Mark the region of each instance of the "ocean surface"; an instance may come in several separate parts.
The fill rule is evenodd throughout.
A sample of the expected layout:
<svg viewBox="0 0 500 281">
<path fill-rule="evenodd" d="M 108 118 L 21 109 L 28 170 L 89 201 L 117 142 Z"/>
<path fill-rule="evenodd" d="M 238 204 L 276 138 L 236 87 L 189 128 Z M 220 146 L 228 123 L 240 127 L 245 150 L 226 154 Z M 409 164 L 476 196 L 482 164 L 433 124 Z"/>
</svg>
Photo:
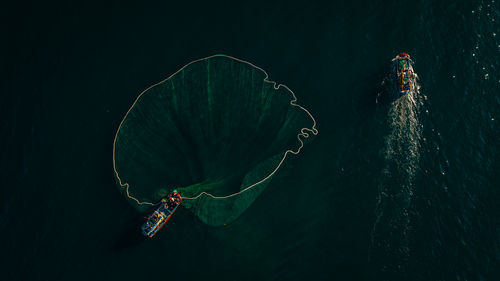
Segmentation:
<svg viewBox="0 0 500 281">
<path fill-rule="evenodd" d="M 22 2 L 5 4 L 0 11 L 0 66 L 0 227 L 0 280 L 489 280 L 500 280 L 500 0 L 460 1 L 389 1 L 351 1 L 266 3 L 159 1 L 148 2 Z M 152 240 L 143 239 L 137 230 L 145 218 L 120 193 L 113 173 L 112 156 L 113 140 L 120 122 L 138 95 L 147 87 L 161 81 L 191 61 L 215 54 L 226 54 L 250 62 L 264 69 L 273 81 L 287 85 L 316 120 L 319 134 L 307 142 L 300 155 L 291 157 L 260 196 L 234 223 L 221 227 L 208 226 L 181 207 L 166 227 Z M 418 77 L 418 92 L 392 101 L 376 103 L 377 96 L 391 94 L 391 60 L 402 50 L 411 54 Z"/>
</svg>

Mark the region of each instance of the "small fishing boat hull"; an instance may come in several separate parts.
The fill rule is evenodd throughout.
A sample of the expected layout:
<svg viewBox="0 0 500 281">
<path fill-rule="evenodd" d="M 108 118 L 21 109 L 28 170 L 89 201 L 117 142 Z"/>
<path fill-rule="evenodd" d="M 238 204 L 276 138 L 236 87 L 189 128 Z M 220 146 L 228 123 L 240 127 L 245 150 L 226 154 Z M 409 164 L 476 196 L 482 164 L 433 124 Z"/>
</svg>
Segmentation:
<svg viewBox="0 0 500 281">
<path fill-rule="evenodd" d="M 396 71 L 397 85 L 398 91 L 400 96 L 410 93 L 414 91 L 413 78 L 413 69 L 411 63 L 410 55 L 406 53 L 399 53 L 396 58 L 397 67 Z"/>
<path fill-rule="evenodd" d="M 146 222 L 142 225 L 141 229 L 144 236 L 151 238 L 166 224 L 173 214 L 177 209 L 181 203 L 182 199 L 179 193 L 175 192 L 171 192 L 169 195 L 161 200 L 160 205 L 148 218 Z"/>
</svg>

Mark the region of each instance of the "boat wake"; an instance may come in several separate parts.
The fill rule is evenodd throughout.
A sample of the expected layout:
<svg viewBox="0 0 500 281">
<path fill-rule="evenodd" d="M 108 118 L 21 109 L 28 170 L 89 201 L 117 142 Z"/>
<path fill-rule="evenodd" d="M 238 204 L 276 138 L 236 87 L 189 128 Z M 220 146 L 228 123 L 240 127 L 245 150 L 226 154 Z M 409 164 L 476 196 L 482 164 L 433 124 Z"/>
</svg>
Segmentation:
<svg viewBox="0 0 500 281">
<path fill-rule="evenodd" d="M 414 183 L 415 177 L 419 170 L 423 127 L 418 117 L 424 106 L 425 97 L 420 93 L 417 74 L 414 74 L 412 83 L 415 86 L 413 92 L 405 95 L 391 103 L 387 118 L 389 133 L 385 138 L 385 145 L 381 152 L 384 160 L 384 165 L 378 183 L 378 187 L 375 212 L 375 220 L 371 233 L 370 259 L 384 264 L 376 267 L 392 272 L 404 270 L 409 254 L 409 235 L 411 231 L 411 205 L 414 194 Z"/>
</svg>

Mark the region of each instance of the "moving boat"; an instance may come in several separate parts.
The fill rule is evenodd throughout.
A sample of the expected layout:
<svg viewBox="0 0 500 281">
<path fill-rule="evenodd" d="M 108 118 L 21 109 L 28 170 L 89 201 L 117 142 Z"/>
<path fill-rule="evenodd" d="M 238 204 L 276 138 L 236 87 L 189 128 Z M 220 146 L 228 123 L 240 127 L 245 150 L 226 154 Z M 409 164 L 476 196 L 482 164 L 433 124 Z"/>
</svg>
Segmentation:
<svg viewBox="0 0 500 281">
<path fill-rule="evenodd" d="M 178 192 L 175 190 L 168 194 L 168 196 L 162 199 L 158 208 L 149 216 L 147 220 L 142 226 L 142 231 L 143 235 L 152 238 L 166 223 L 171 217 L 181 203 L 182 198 Z"/>
<path fill-rule="evenodd" d="M 413 68 L 412 70 L 410 55 L 406 53 L 402 52 L 396 56 L 397 68 L 397 82 L 398 90 L 401 96 L 408 93 L 412 92 L 413 90 L 412 80 L 413 76 Z"/>
</svg>

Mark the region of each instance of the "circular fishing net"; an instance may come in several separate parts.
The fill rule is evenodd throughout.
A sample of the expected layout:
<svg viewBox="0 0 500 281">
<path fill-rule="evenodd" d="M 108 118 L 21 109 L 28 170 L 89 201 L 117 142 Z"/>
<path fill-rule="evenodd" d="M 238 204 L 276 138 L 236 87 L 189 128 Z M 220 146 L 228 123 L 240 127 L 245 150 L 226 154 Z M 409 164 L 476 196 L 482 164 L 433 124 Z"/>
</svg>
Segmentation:
<svg viewBox="0 0 500 281">
<path fill-rule="evenodd" d="M 247 62 L 223 55 L 217 55 L 191 62 L 165 80 L 146 89 L 136 100 L 120 124 L 114 141 L 113 160 L 115 174 L 121 191 L 140 211 L 160 200 L 172 189 L 177 189 L 183 198 L 182 205 L 190 210 L 205 223 L 215 226 L 230 223 L 248 208 L 265 188 L 290 154 L 298 154 L 303 146 L 303 139 L 317 133 L 315 120 L 306 109 L 296 104 L 294 94 L 285 86 L 269 81 L 266 73 L 261 69 Z"/>
</svg>

